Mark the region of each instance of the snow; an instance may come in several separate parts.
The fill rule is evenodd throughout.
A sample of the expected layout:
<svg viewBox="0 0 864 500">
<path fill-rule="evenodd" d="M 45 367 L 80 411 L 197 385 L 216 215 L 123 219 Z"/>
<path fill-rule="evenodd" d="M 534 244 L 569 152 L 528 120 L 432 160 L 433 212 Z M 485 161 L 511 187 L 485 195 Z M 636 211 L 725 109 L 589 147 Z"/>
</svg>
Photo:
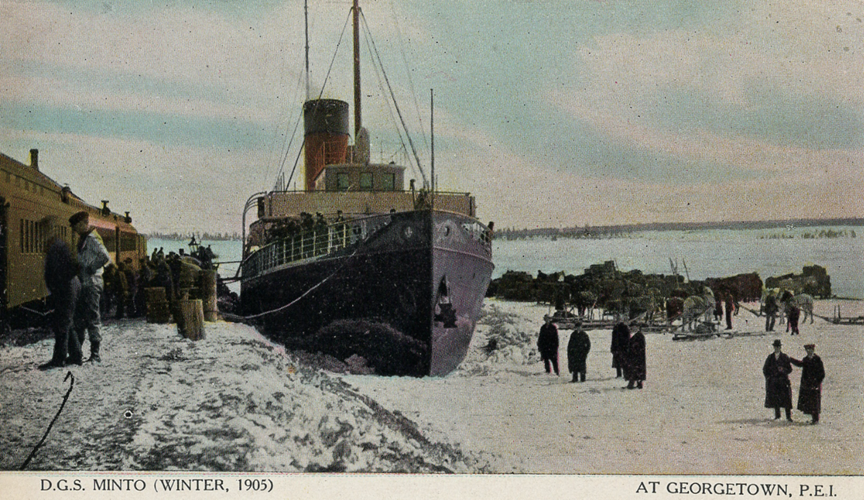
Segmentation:
<svg viewBox="0 0 864 500">
<path fill-rule="evenodd" d="M 765 333 L 763 320 L 743 311 L 733 319 L 734 331 L 751 335 L 675 342 L 669 334 L 647 333 L 647 380 L 643 390 L 626 390 L 611 365 L 611 330 L 588 331 L 592 343 L 586 383 L 570 383 L 565 356 L 569 331 L 561 330 L 560 377 L 545 373 L 534 345 L 547 306 L 492 300 L 487 300 L 467 357 L 457 370 L 443 378 L 386 377 L 340 373 L 319 368 L 328 364 L 312 355 L 297 356 L 268 341 L 249 326 L 224 322 L 206 323 L 206 338 L 193 342 L 178 335 L 175 325 L 160 325 L 131 320 L 104 324 L 102 363 L 41 372 L 36 367 L 50 358 L 53 340 L 0 348 L 0 449 L 0 470 L 17 470 L 45 432 L 69 388 L 67 370 L 76 378 L 68 402 L 27 470 L 101 471 L 400 472 L 623 474 L 861 475 L 864 469 L 861 417 L 864 404 L 861 361 L 864 325 L 835 325 L 818 318 L 801 326 L 801 336 L 790 337 L 779 324 L 774 333 Z M 761 368 L 775 338 L 782 338 L 785 352 L 800 359 L 805 343 L 814 343 L 826 367 L 821 424 L 809 426 L 809 417 L 793 409 L 794 423 L 773 420 L 773 410 L 763 408 L 764 384 Z M 815 313 L 828 317 L 839 303 L 845 316 L 864 315 L 863 302 L 817 300 Z M 800 369 L 793 372 L 793 401 L 797 399 Z"/>
</svg>

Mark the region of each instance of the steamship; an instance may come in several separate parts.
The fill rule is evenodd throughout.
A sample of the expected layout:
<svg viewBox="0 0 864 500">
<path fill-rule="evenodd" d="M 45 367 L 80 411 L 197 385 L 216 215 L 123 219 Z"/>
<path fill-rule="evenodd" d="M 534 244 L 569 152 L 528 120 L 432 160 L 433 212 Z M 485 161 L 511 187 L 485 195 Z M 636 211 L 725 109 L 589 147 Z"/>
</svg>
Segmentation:
<svg viewBox="0 0 864 500">
<path fill-rule="evenodd" d="M 492 273 L 491 229 L 475 218 L 475 198 L 468 193 L 442 192 L 424 182 L 422 187 L 416 187 L 413 180 L 405 187 L 405 166 L 370 162 L 369 136 L 361 121 L 360 109 L 358 0 L 353 5 L 354 43 L 354 142 L 350 144 L 349 103 L 332 99 L 310 99 L 303 104 L 305 189 L 300 191 L 281 188 L 251 195 L 244 210 L 244 234 L 246 212 L 257 208 L 257 219 L 248 226 L 240 269 L 242 314 L 268 336 L 290 348 L 323 353 L 351 363 L 365 363 L 375 373 L 385 375 L 442 376 L 454 370 L 465 357 Z"/>
</svg>

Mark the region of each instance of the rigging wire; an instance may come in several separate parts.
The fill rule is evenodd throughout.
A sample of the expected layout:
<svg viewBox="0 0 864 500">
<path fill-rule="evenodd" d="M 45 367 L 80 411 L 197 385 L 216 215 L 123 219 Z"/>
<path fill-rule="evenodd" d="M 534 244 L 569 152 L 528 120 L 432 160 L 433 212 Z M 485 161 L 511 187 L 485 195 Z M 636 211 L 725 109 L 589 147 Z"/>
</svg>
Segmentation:
<svg viewBox="0 0 864 500">
<path fill-rule="evenodd" d="M 405 67 L 410 89 L 412 94 L 418 119 L 424 146 L 428 151 L 430 148 L 426 135 L 416 91 L 411 73 L 411 70 L 407 60 L 401 29 L 398 22 L 398 19 L 393 2 L 391 0 L 390 4 L 396 30 L 400 50 Z"/>
<path fill-rule="evenodd" d="M 395 108 L 405 131 L 415 159 L 423 179 L 423 186 L 428 188 L 428 182 L 427 180 L 412 140 L 403 118 L 388 78 L 386 73 L 383 69 L 383 63 L 381 62 L 380 55 L 374 42 L 372 39 L 372 46 L 378 59 L 379 65 L 381 65 L 382 71 Z M 361 17 L 367 31 L 369 31 L 368 24 L 362 11 L 361 12 Z"/>
<path fill-rule="evenodd" d="M 413 172 L 417 173 L 418 171 L 414 164 L 410 162 L 410 156 L 408 153 L 402 133 L 390 102 L 388 99 L 384 99 L 388 111 L 390 115 L 391 123 L 393 124 L 401 145 L 401 150 L 409 160 L 407 161 Z M 382 77 L 383 68 L 380 68 L 376 63 L 372 49 L 371 36 L 367 28 L 364 32 L 367 47 L 375 74 L 378 81 L 381 94 L 385 95 L 386 91 Z M 391 155 L 391 159 L 401 151 L 396 151 Z"/>
<path fill-rule="evenodd" d="M 286 128 L 286 135 L 283 140 L 283 145 L 282 149 L 285 153 L 282 156 L 279 164 L 279 168 L 275 176 L 278 182 L 279 176 L 283 174 L 288 155 L 295 138 L 300 121 L 302 118 L 302 108 L 295 123 L 294 129 L 289 136 L 287 126 Z M 297 86 L 298 88 L 302 80 L 302 74 L 298 77 Z M 292 171 L 292 177 L 293 175 L 293 169 Z M 288 143 L 286 147 L 286 142 Z M 295 167 L 296 169 L 296 162 Z M 289 183 L 290 185 L 290 178 Z"/>
</svg>

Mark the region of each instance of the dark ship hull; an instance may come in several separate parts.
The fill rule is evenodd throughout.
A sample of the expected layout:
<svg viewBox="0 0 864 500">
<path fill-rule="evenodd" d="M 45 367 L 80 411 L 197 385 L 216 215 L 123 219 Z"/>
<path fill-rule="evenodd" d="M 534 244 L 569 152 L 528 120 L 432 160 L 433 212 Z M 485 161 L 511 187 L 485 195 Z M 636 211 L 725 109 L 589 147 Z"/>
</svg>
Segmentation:
<svg viewBox="0 0 864 500">
<path fill-rule="evenodd" d="M 299 250 L 287 242 L 262 248 L 244 262 L 241 295 L 244 315 L 256 322 L 266 335 L 292 348 L 325 353 L 344 360 L 353 355 L 361 356 L 375 368 L 376 373 L 390 375 L 441 376 L 453 371 L 465 357 L 492 273 L 491 244 L 487 228 L 472 217 L 455 213 L 432 210 L 416 210 L 356 219 L 348 223 L 332 225 L 314 236 L 318 248 L 310 252 L 308 243 Z"/>
</svg>

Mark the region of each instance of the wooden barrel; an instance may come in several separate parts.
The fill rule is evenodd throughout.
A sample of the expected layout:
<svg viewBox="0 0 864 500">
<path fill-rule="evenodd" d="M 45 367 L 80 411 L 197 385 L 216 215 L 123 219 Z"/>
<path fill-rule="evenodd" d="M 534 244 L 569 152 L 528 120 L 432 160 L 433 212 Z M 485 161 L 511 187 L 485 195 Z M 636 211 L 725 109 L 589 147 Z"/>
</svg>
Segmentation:
<svg viewBox="0 0 864 500">
<path fill-rule="evenodd" d="M 204 317 L 205 321 L 212 322 L 218 320 L 217 287 L 217 274 L 215 270 L 205 270 L 202 274 L 201 296 L 203 304 Z"/>
<path fill-rule="evenodd" d="M 183 336 L 192 340 L 200 340 L 204 338 L 204 317 L 202 300 L 198 299 L 192 300 L 183 300 L 179 301 L 178 330 Z"/>
<path fill-rule="evenodd" d="M 165 289 L 161 287 L 145 288 L 146 302 L 146 317 L 148 323 L 169 323 L 171 319 L 169 304 L 166 299 Z"/>
</svg>

